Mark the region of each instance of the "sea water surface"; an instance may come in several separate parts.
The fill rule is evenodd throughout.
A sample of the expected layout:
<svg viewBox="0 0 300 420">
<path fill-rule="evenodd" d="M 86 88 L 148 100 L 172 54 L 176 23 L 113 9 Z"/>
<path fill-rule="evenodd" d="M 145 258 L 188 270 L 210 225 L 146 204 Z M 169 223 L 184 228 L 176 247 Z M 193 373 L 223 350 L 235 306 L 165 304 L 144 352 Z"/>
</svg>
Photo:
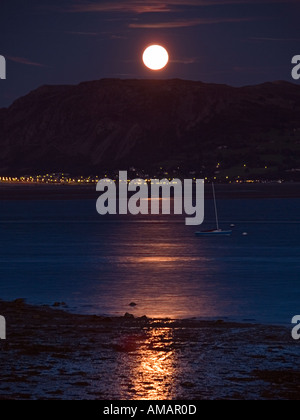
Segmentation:
<svg viewBox="0 0 300 420">
<path fill-rule="evenodd" d="M 44 201 L 2 201 L 0 211 L 0 298 L 6 300 L 26 298 L 29 303 L 40 304 L 66 303 L 71 311 L 104 315 L 123 315 L 126 311 L 138 316 L 180 318 L 229 319 L 284 324 L 290 323 L 293 316 L 300 313 L 300 199 L 237 199 L 233 200 L 219 200 L 218 204 L 222 228 L 228 228 L 232 222 L 235 226 L 232 237 L 199 238 L 194 235 L 196 227 L 186 227 L 182 216 L 98 216 L 94 200 Z M 213 202 L 206 199 L 205 222 L 199 229 L 214 227 Z M 136 303 L 135 307 L 128 306 L 132 302 Z"/>
</svg>

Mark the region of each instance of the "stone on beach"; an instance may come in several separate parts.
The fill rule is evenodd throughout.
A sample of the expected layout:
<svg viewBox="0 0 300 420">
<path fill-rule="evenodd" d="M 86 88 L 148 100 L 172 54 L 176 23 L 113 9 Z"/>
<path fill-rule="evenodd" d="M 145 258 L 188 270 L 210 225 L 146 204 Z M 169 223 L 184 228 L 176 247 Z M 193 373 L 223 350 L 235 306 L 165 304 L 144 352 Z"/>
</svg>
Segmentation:
<svg viewBox="0 0 300 420">
<path fill-rule="evenodd" d="M 24 298 L 21 298 L 14 300 L 13 303 L 18 306 L 22 306 L 25 305 L 25 300 Z"/>
<path fill-rule="evenodd" d="M 134 319 L 134 315 L 126 312 L 124 316 L 124 318 L 129 319 Z"/>
</svg>

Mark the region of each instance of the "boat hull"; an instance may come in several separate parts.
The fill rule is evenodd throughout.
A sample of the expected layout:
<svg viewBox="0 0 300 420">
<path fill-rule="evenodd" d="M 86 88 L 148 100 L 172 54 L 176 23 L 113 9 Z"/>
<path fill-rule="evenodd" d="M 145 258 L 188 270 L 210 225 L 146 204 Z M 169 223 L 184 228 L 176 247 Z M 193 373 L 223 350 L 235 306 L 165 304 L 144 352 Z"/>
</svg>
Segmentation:
<svg viewBox="0 0 300 420">
<path fill-rule="evenodd" d="M 215 230 L 217 231 L 210 231 L 204 232 L 206 231 L 200 232 L 195 232 L 195 235 L 200 237 L 204 237 L 227 236 L 231 236 L 232 232 L 231 230 L 225 231 L 219 230 Z"/>
</svg>

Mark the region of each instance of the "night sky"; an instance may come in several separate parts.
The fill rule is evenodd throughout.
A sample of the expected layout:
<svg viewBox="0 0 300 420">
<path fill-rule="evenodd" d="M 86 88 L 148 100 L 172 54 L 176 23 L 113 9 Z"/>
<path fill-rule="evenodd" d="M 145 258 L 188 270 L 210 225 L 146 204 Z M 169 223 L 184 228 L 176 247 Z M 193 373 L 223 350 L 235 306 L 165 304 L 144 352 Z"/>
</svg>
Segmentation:
<svg viewBox="0 0 300 420">
<path fill-rule="evenodd" d="M 164 1 L 130 0 L 91 1 L 61 0 L 1 0 L 0 13 L 0 55 L 5 55 L 7 62 L 7 80 L 0 80 L 0 107 L 10 105 L 15 99 L 44 84 L 76 84 L 84 81 L 105 78 L 178 78 L 228 84 L 238 86 L 277 80 L 291 80 L 292 57 L 300 53 L 300 0 L 168 0 Z M 166 47 L 170 55 L 170 63 L 165 70 L 155 73 L 145 68 L 140 58 L 145 47 L 155 42 Z"/>
</svg>

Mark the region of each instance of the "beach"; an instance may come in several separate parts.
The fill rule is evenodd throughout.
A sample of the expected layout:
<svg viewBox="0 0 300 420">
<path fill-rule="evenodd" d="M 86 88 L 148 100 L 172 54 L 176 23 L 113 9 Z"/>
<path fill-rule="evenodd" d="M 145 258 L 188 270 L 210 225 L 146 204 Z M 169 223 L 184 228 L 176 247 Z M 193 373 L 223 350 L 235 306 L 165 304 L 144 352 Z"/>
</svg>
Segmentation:
<svg viewBox="0 0 300 420">
<path fill-rule="evenodd" d="M 7 340 L 0 340 L 0 365 L 1 373 L 0 400 L 55 400 L 59 399 L 94 400 L 172 400 L 231 399 L 235 400 L 256 399 L 300 399 L 299 343 L 291 338 L 291 329 L 285 327 L 247 323 L 228 323 L 221 320 L 211 321 L 134 318 L 129 314 L 123 317 L 105 317 L 71 314 L 61 309 L 47 306 L 30 306 L 21 299 L 12 302 L 0 301 L 0 313 L 7 318 Z"/>
</svg>

